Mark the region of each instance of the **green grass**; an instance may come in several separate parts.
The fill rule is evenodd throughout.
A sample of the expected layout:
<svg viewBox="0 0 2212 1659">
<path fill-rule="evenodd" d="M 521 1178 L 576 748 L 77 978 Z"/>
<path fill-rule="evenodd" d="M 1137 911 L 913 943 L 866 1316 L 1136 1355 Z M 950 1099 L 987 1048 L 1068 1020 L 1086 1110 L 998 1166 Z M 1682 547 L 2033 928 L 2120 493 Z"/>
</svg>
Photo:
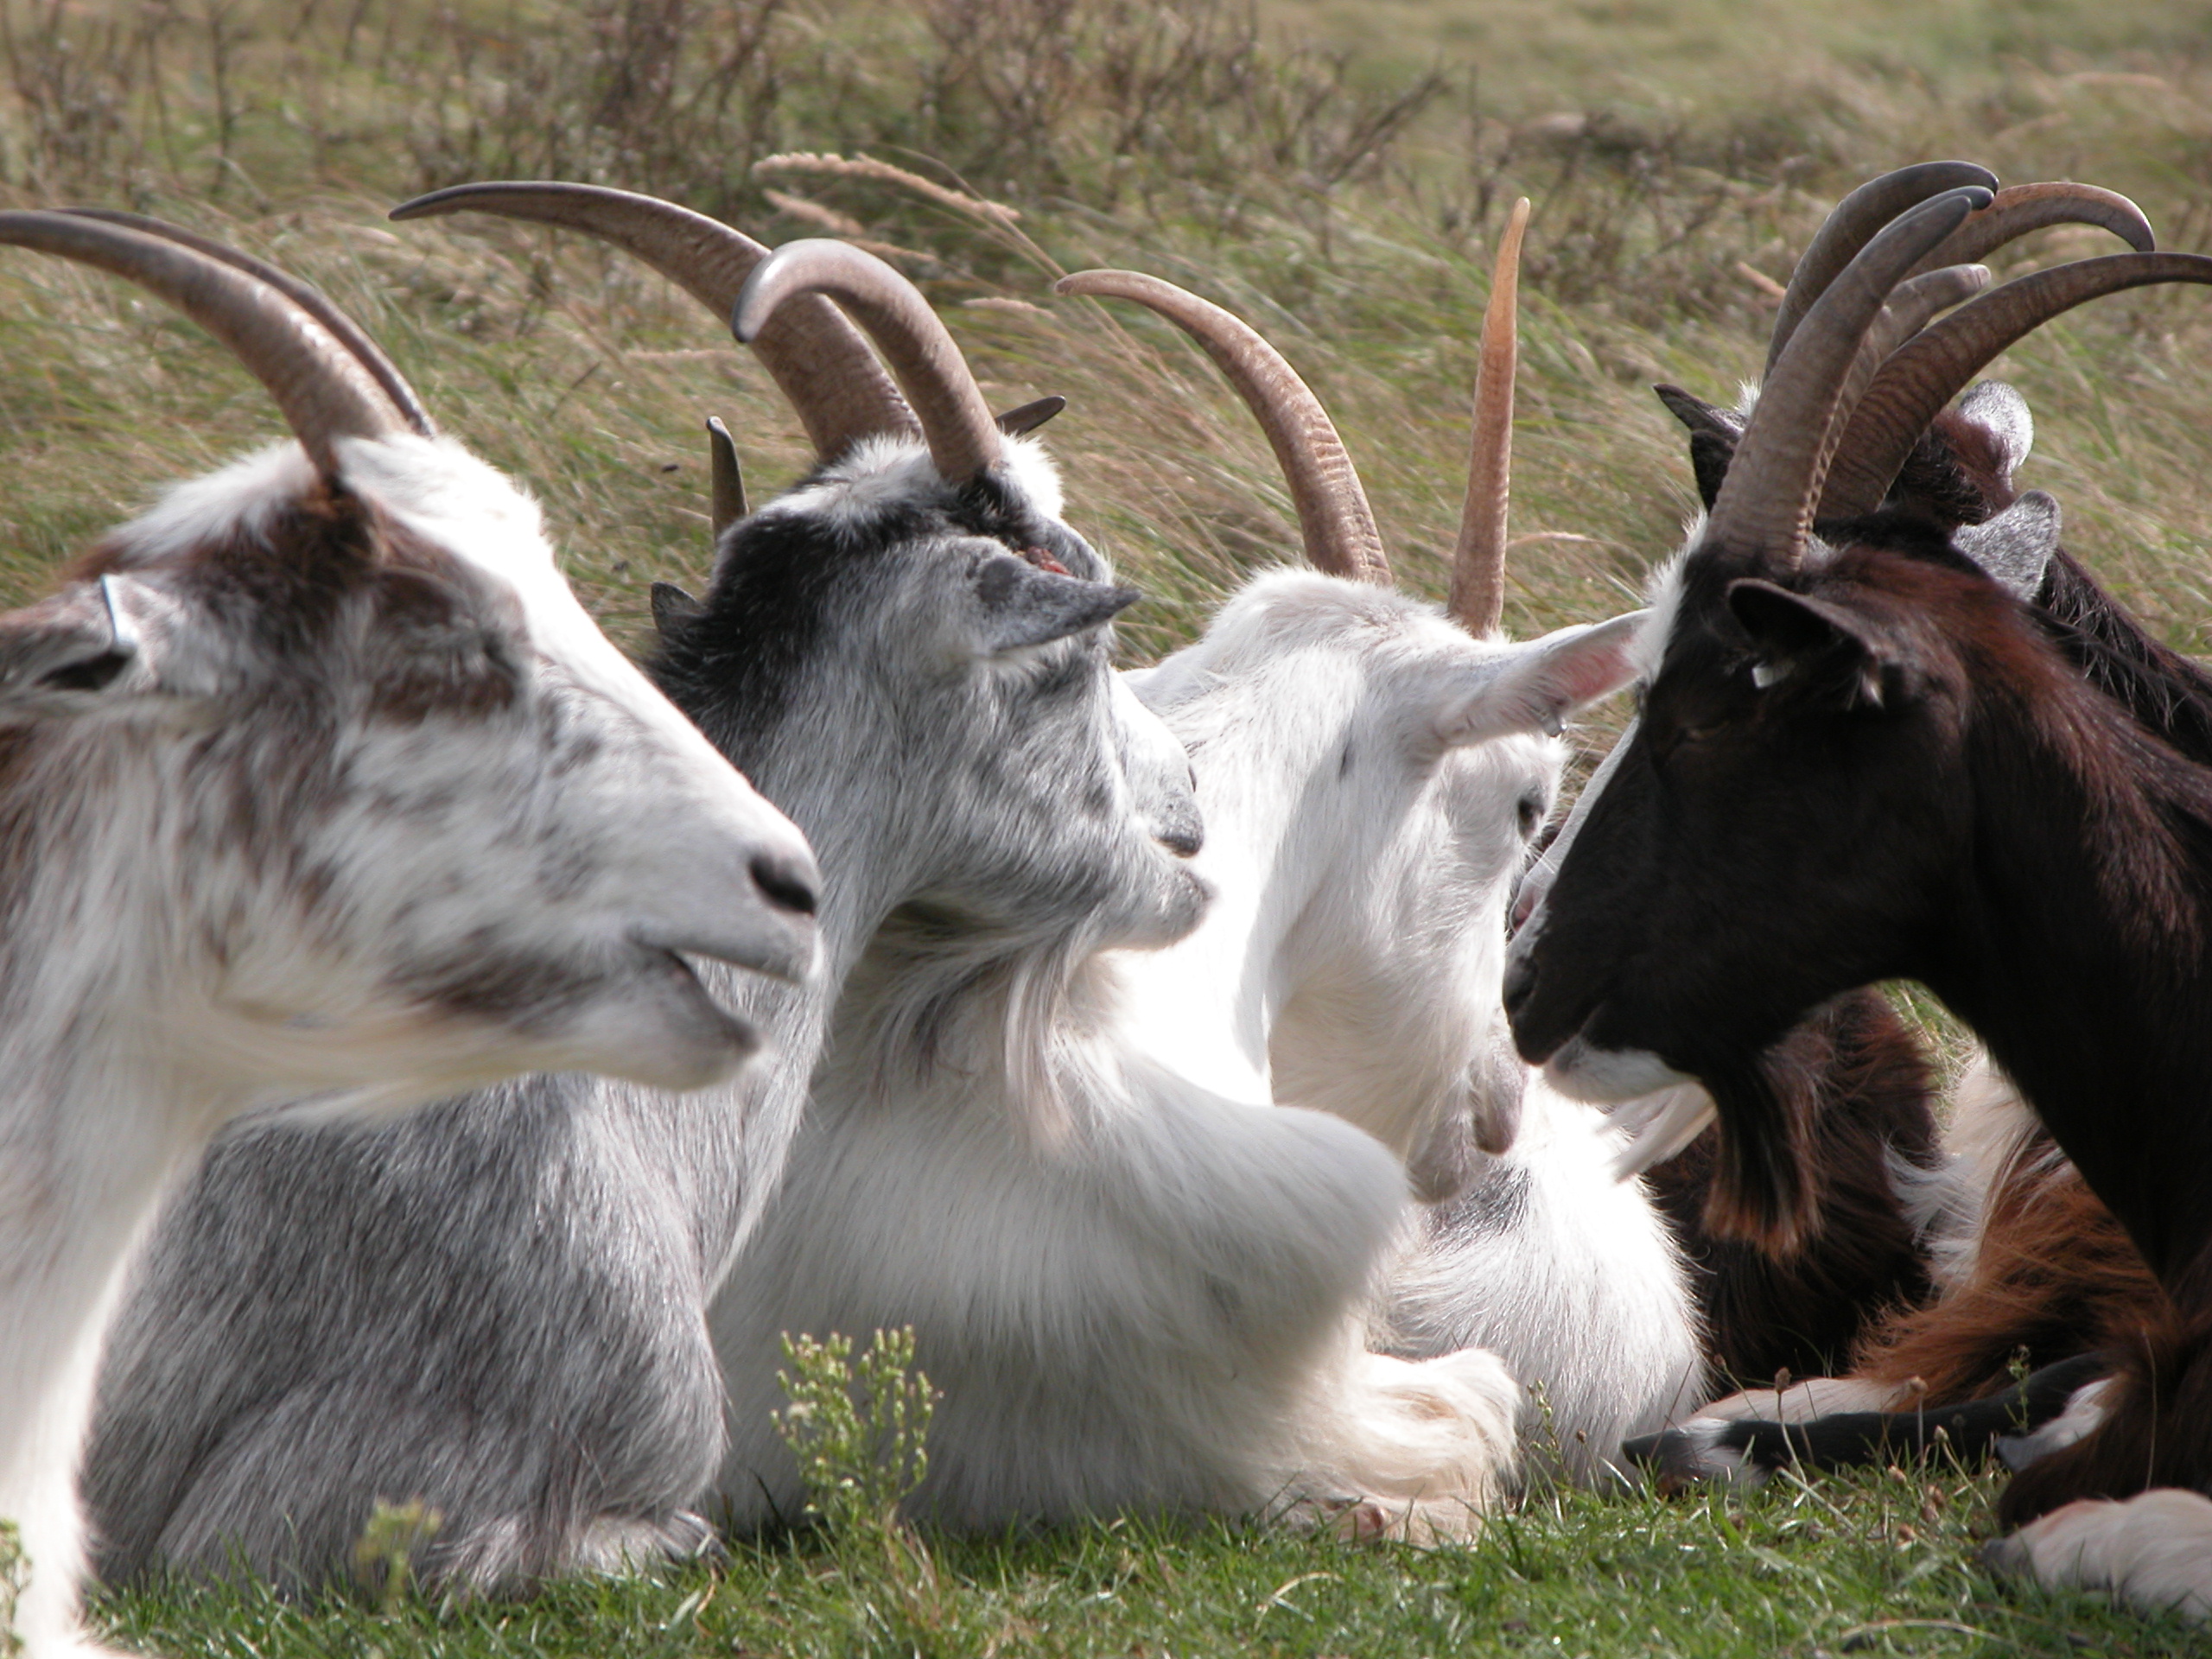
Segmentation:
<svg viewBox="0 0 2212 1659">
<path fill-rule="evenodd" d="M 2171 1621 L 2121 1617 L 2087 1599 L 1995 1587 L 1972 1559 L 1993 1483 L 1986 1478 L 1870 1471 L 1803 1485 L 1785 1476 L 1764 1493 L 1670 1501 L 1548 1492 L 1495 1522 L 1472 1547 L 1426 1551 L 1399 1546 L 1352 1546 L 1255 1527 L 1119 1520 L 1031 1539 L 933 1545 L 935 1582 L 926 1618 L 917 1620 L 892 1586 L 816 1542 L 739 1547 L 728 1562 L 555 1587 L 531 1600 L 442 1606 L 413 1599 L 386 1614 L 349 1603 L 292 1606 L 256 1590 L 180 1589 L 111 1600 L 103 1608 L 119 1639 L 162 1651 L 266 1659 L 429 1656 L 771 1655 L 843 1659 L 852 1655 L 1280 1656 L 1700 1656 L 1739 1659 L 1828 1654 L 2143 1656 L 2202 1652 L 2203 1637 Z"/>
<path fill-rule="evenodd" d="M 934 0 L 930 6 L 776 0 L 357 0 L 162 7 L 0 0 L 0 206 L 90 200 L 179 217 L 319 281 L 389 347 L 442 422 L 542 498 L 577 585 L 618 636 L 640 629 L 651 578 L 700 579 L 706 550 L 702 416 L 729 418 L 760 499 L 805 465 L 796 423 L 717 321 L 620 256 L 553 233 L 466 219 L 388 226 L 384 209 L 419 188 L 502 174 L 593 178 L 677 196 L 777 241 L 837 226 L 881 244 L 933 294 L 1001 406 L 1056 391 L 1074 402 L 1048 435 L 1069 480 L 1070 516 L 1149 592 L 1123 633 L 1133 660 L 1186 639 L 1230 586 L 1296 545 L 1287 496 L 1259 434 L 1193 348 L 1146 315 L 1050 297 L 1054 273 L 1104 263 L 1160 271 L 1230 305 L 1275 339 L 1327 402 L 1363 471 L 1402 581 L 1436 592 L 1458 512 L 1474 341 L 1494 229 L 1514 194 L 1533 196 L 1508 625 L 1522 632 L 1624 608 L 1694 501 L 1681 440 L 1647 391 L 1659 378 L 1722 397 L 1760 360 L 1769 304 L 1744 267 L 1778 279 L 1835 195 L 1875 170 L 1936 154 L 1980 158 L 2010 178 L 2081 176 L 2136 195 L 2171 247 L 2212 247 L 2212 5 L 2170 0 L 1290 0 L 1151 7 L 1116 0 Z M 2191 1650 L 2178 1627 L 1996 1587 L 1974 1567 L 1990 1481 L 1895 1475 L 1685 1502 L 1546 1493 L 1463 1550 L 1359 1549 L 1259 1529 L 1120 1522 L 1018 1542 L 935 1544 L 928 1620 L 868 1611 L 886 1589 L 819 1543 L 739 1548 L 728 1564 L 556 1588 L 525 1604 L 289 1606 L 252 1592 L 181 1589 L 102 1602 L 119 1640 L 174 1654 L 779 1653 L 930 1652 L 1379 1654 L 2169 1653 Z M 265 397 L 191 325 L 99 274 L 9 251 L 0 272 L 0 601 L 10 601 L 157 489 L 277 432 Z M 1999 364 L 2036 408 L 2039 440 L 2025 480 L 2061 497 L 2071 545 L 2179 646 L 2203 650 L 2212 596 L 2212 293 L 2177 289 L 2122 296 L 2044 331 Z M 755 164 L 783 151 L 868 152 L 1017 207 L 1014 226 L 884 177 Z M 2103 248 L 2094 236 L 2049 237 L 2008 255 L 2003 270 Z"/>
</svg>

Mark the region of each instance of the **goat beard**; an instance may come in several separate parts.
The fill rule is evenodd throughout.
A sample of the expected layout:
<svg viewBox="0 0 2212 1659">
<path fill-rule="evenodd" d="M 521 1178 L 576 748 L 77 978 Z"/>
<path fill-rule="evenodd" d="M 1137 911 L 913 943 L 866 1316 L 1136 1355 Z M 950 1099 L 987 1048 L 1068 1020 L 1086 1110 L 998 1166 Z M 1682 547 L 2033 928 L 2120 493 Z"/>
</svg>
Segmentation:
<svg viewBox="0 0 2212 1659">
<path fill-rule="evenodd" d="M 1813 1147 L 1823 1096 L 1841 1085 L 1853 1058 L 1842 1051 L 1846 1022 L 1832 1017 L 1838 1007 L 1831 1003 L 1810 1013 L 1779 1040 L 1757 1054 L 1748 1065 L 1705 1077 L 1719 1115 L 1717 1159 L 1703 1213 L 1703 1227 L 1713 1238 L 1745 1243 L 1779 1261 L 1793 1261 L 1821 1236 L 1826 1211 L 1826 1179 Z"/>
</svg>

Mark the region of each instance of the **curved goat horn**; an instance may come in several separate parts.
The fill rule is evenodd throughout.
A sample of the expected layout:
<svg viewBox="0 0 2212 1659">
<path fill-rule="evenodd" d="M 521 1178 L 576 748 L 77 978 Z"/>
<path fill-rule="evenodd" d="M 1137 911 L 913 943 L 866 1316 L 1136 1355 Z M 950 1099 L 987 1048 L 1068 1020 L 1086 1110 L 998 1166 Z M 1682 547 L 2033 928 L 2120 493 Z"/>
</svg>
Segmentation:
<svg viewBox="0 0 2212 1659">
<path fill-rule="evenodd" d="M 402 220 L 474 210 L 579 231 L 620 246 L 686 289 L 721 321 L 728 321 L 747 279 L 770 252 L 763 245 L 717 220 L 657 198 L 594 185 L 565 182 L 489 181 L 452 187 L 415 198 L 391 211 L 390 218 Z M 787 306 L 748 344 L 798 415 L 821 461 L 834 461 L 860 439 L 887 434 L 918 435 L 920 428 L 899 391 L 853 325 L 828 301 L 809 295 Z"/>
<path fill-rule="evenodd" d="M 320 324 L 289 297 L 229 262 L 218 260 L 173 238 L 153 236 L 87 216 L 47 211 L 0 211 L 0 243 L 22 246 L 106 270 L 148 289 L 215 335 L 267 389 L 317 469 L 328 480 L 337 477 L 336 442 L 344 437 L 382 438 L 409 431 L 410 423 L 363 365 Z"/>
<path fill-rule="evenodd" d="M 1321 403 L 1280 353 L 1251 327 L 1225 310 L 1163 279 L 1132 271 L 1101 269 L 1075 273 L 1054 284 L 1058 294 L 1133 300 L 1168 319 L 1191 335 L 1220 369 L 1262 426 L 1290 489 L 1308 563 L 1326 574 L 1388 585 L 1391 578 L 1387 556 L 1354 466 Z"/>
<path fill-rule="evenodd" d="M 2079 261 L 2034 273 L 1994 289 L 1913 338 L 1890 357 L 1849 418 L 1821 509 L 1822 517 L 1853 517 L 1878 506 L 1928 423 L 1994 358 L 2043 323 L 2087 301 L 2132 287 L 2171 283 L 2212 283 L 2212 256 L 2137 252 Z"/>
<path fill-rule="evenodd" d="M 117 210 L 74 207 L 59 211 L 170 240 L 243 271 L 278 291 L 308 314 L 353 355 L 376 381 L 411 429 L 420 435 L 435 436 L 435 425 L 411 387 L 380 346 L 317 288 L 272 264 L 187 229 L 155 218 Z"/>
<path fill-rule="evenodd" d="M 1778 559 L 1784 569 L 1799 563 L 1821 489 L 1843 385 L 1863 340 L 1904 273 L 1958 227 L 1968 213 L 1990 200 L 1988 190 L 1968 186 L 1924 202 L 1888 224 L 1836 276 L 1806 316 L 1766 383 L 1709 517 L 1703 544 Z"/>
<path fill-rule="evenodd" d="M 884 261 L 848 244 L 828 238 L 805 238 L 785 245 L 760 264 L 747 280 L 732 310 L 731 326 L 739 340 L 749 343 L 759 338 L 786 301 L 824 293 L 847 310 L 880 347 L 920 423 L 934 466 L 945 483 L 962 486 L 997 463 L 1005 452 L 1001 435 L 961 353 L 943 322 L 913 284 Z"/>
<path fill-rule="evenodd" d="M 1967 264 L 1941 267 L 1906 279 L 1894 290 L 1867 333 L 1847 374 L 1837 410 L 1847 417 L 1890 356 L 1904 343 L 1922 330 L 1936 314 L 1970 299 L 1987 287 L 1992 275 L 1985 265 Z M 1822 512 L 1815 518 L 1831 516 Z"/>
<path fill-rule="evenodd" d="M 1517 366 L 1517 285 L 1521 250 L 1531 204 L 1524 196 L 1515 204 L 1499 242 L 1484 327 L 1478 371 L 1468 484 L 1457 542 L 1447 612 L 1471 632 L 1484 636 L 1498 628 L 1503 614 L 1516 371 Z"/>
<path fill-rule="evenodd" d="M 1799 325 L 1829 286 L 1878 232 L 1906 211 L 1934 197 L 1960 188 L 1978 187 L 1994 191 L 1997 176 L 1976 164 L 1959 161 L 1918 163 L 1883 175 L 1858 187 L 1838 203 L 1796 264 L 1772 329 L 1764 373 L 1771 375 Z M 1942 263 L 1962 263 L 1972 257 L 1962 254 Z"/>
<path fill-rule="evenodd" d="M 2157 238 L 2146 217 L 2132 200 L 2114 192 L 2094 186 L 2068 181 L 2046 181 L 2008 187 L 1998 191 L 1988 207 L 1970 215 L 1955 233 L 1922 262 L 1914 276 L 1939 266 L 1979 262 L 2011 242 L 2036 231 L 2064 224 L 2088 225 L 2107 230 L 2139 251 L 2154 251 Z"/>
</svg>

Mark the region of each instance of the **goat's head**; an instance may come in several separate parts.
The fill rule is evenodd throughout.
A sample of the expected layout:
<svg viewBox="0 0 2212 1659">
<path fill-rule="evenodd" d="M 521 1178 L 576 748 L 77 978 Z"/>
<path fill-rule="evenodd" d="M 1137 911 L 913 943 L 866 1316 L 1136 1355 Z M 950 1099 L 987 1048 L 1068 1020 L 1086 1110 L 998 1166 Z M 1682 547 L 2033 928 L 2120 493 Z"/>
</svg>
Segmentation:
<svg viewBox="0 0 2212 1659">
<path fill-rule="evenodd" d="M 1793 1103 L 1758 1058 L 1816 1004 L 1845 989 L 1939 963 L 1941 918 L 1969 868 L 1980 774 L 1968 760 L 1979 732 L 2001 718 L 2057 732 L 2069 722 L 2125 721 L 2075 679 L 2023 594 L 2032 592 L 2057 537 L 2056 504 L 2031 493 L 1973 531 L 1878 505 L 1926 423 L 1988 359 L 2048 317 L 2096 294 L 2145 283 L 2212 280 L 2212 259 L 2142 252 L 2061 266 L 1993 289 L 1867 367 L 1866 346 L 1900 280 L 1943 253 L 1990 197 L 1977 181 L 1955 188 L 1941 166 L 1920 172 L 1915 204 L 1880 227 L 1865 226 L 1780 348 L 1715 499 L 1654 607 L 1645 708 L 1560 855 L 1555 883 L 1529 914 L 1510 957 L 1505 995 L 1520 1048 L 1571 1093 L 1618 1099 L 1692 1075 L 1711 1090 L 1726 1128 L 1716 1221 L 1784 1245 L 1802 1225 L 1809 1198 Z M 1874 485 L 1813 533 L 1832 456 Z M 2000 535 L 2019 544 L 2001 560 L 1980 538 Z M 1886 435 L 1867 447 L 1849 435 L 1872 429 Z"/>
<path fill-rule="evenodd" d="M 1501 243 L 1480 364 L 1470 480 L 1446 614 L 1398 591 L 1356 472 L 1319 401 L 1267 341 L 1224 310 L 1160 280 L 1128 272 L 1086 272 L 1064 281 L 1061 290 L 1144 302 L 1187 330 L 1224 371 L 1260 420 L 1289 480 L 1308 556 L 1325 574 L 1281 572 L 1260 577 L 1225 606 L 1202 640 L 1141 677 L 1142 692 L 1197 757 L 1211 822 L 1232 815 L 1263 843 L 1235 849 L 1251 878 L 1293 891 L 1299 911 L 1265 969 L 1278 1011 L 1268 1046 L 1277 1097 L 1340 1110 L 1408 1154 L 1426 1196 L 1444 1197 L 1466 1173 L 1459 1155 L 1471 1110 L 1478 1145 L 1503 1151 L 1517 1120 L 1522 1070 L 1505 1047 L 1497 1012 L 1506 897 L 1556 794 L 1564 753 L 1556 736 L 1569 713 L 1624 683 L 1636 618 L 1567 630 L 1522 645 L 1500 638 L 1518 252 L 1527 204 L 1520 204 Z M 1287 869 L 1300 861 L 1319 878 L 1308 893 Z"/>
<path fill-rule="evenodd" d="M 81 556 L 54 595 L 0 619 L 0 737 L 16 971 L 65 981 L 81 950 L 86 979 L 140 999 L 152 1049 L 235 1094 L 395 1103 L 522 1070 L 591 1068 L 682 1088 L 724 1074 L 758 1039 L 708 996 L 678 953 L 692 952 L 788 976 L 810 969 L 817 875 L 808 847 L 594 627 L 556 572 L 533 503 L 430 426 L 391 365 L 321 297 L 283 274 L 172 227 L 107 214 L 0 213 L 0 239 L 109 269 L 164 296 L 220 337 L 273 393 L 298 438 L 181 487 Z"/>
<path fill-rule="evenodd" d="M 1161 724 L 1121 687 L 1109 668 L 1109 620 L 1138 596 L 1060 517 L 1060 489 L 1048 457 L 1024 432 L 1058 406 L 1056 399 L 994 420 L 950 335 L 913 286 L 875 257 L 836 242 L 797 242 L 772 254 L 731 228 L 664 201 L 582 185 L 485 184 L 444 191 L 399 209 L 401 217 L 471 208 L 563 225 L 613 241 L 651 263 L 733 323 L 793 402 L 817 448 L 819 464 L 798 486 L 721 529 L 711 584 L 697 601 L 663 588 L 655 675 L 720 747 L 779 797 L 816 837 L 833 873 L 847 843 L 874 837 L 869 888 L 900 898 L 905 922 L 926 937 L 980 950 L 1072 932 L 1087 945 L 1164 944 L 1197 924 L 1205 892 L 1185 862 L 1201 833 L 1185 760 Z M 844 310 L 873 338 L 892 367 L 888 377 Z"/>
</svg>

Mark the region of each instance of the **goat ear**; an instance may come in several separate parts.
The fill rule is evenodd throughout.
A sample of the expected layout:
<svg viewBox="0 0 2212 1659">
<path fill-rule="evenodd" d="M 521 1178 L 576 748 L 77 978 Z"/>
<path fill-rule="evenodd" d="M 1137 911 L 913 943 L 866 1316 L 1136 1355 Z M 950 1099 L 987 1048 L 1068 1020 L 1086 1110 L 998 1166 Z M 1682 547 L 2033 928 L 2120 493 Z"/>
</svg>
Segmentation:
<svg viewBox="0 0 2212 1659">
<path fill-rule="evenodd" d="M 1664 405 L 1690 433 L 1690 458 L 1701 500 L 1708 511 L 1717 499 L 1745 423 L 1739 415 L 1696 397 L 1679 386 L 1659 385 L 1653 389 Z"/>
<path fill-rule="evenodd" d="M 1840 604 L 1794 592 L 1762 578 L 1743 578 L 1731 583 L 1726 593 L 1727 607 L 1758 657 L 1752 668 L 1753 683 L 1761 688 L 1818 675 L 1823 681 L 1842 675 L 1846 705 L 1884 706 L 1887 696 L 1901 689 L 1905 665 L 1891 641 L 1866 618 Z"/>
<path fill-rule="evenodd" d="M 2018 599 L 2030 602 L 2041 591 L 2051 558 L 2059 549 L 2062 512 L 2056 499 L 2044 492 L 2033 491 L 2023 494 L 2005 511 L 1980 524 L 1961 527 L 1953 531 L 1953 546 Z"/>
<path fill-rule="evenodd" d="M 2035 432 L 2031 413 L 2023 396 L 2012 385 L 1999 380 L 1981 381 L 1968 391 L 1956 406 L 1956 415 L 1980 430 L 1990 442 L 1996 461 L 2006 481 L 2029 457 Z"/>
<path fill-rule="evenodd" d="M 1577 709 L 1630 683 L 1637 676 L 1636 640 L 1649 613 L 1640 610 L 1599 624 L 1569 627 L 1516 648 L 1504 667 L 1472 691 L 1457 693 L 1436 718 L 1436 734 L 1446 747 L 1459 747 L 1514 733 L 1537 731 L 1557 735 L 1567 716 Z"/>
<path fill-rule="evenodd" d="M 1102 626 L 1142 596 L 1137 590 L 1082 579 L 1045 569 L 1009 553 L 987 557 L 974 576 L 976 595 L 982 613 L 982 644 L 986 652 L 997 653 L 1038 646 Z"/>
<path fill-rule="evenodd" d="M 176 606 L 157 590 L 129 576 L 113 575 L 77 584 L 37 604 L 0 616 L 0 711 L 16 716 L 80 710 L 99 702 L 157 691 L 163 650 L 179 614 Z"/>
<path fill-rule="evenodd" d="M 703 608 L 701 602 L 677 584 L 656 580 L 650 588 L 650 600 L 652 613 L 657 631 L 665 636 L 672 626 L 696 617 Z"/>
<path fill-rule="evenodd" d="M 1049 395 L 997 415 L 994 420 L 1002 434 L 1011 436 L 1022 436 L 1039 428 L 1065 410 L 1068 400 L 1064 396 Z"/>
</svg>

